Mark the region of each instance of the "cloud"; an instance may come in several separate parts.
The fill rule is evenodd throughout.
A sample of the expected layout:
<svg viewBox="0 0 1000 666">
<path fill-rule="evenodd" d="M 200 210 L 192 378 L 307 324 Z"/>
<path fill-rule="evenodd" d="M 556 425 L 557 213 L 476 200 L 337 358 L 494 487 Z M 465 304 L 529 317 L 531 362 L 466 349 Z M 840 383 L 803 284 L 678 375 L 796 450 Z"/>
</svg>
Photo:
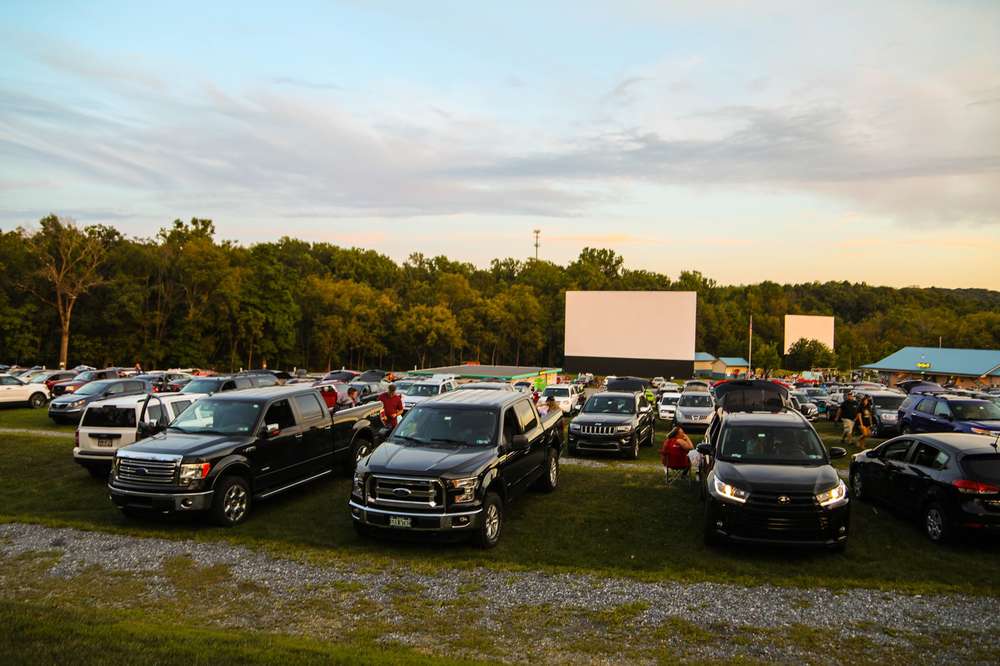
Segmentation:
<svg viewBox="0 0 1000 666">
<path fill-rule="evenodd" d="M 339 91 L 345 90 L 342 86 L 333 83 L 309 81 L 293 77 L 283 76 L 271 78 L 271 82 L 276 85 L 285 85 L 314 90 Z"/>
</svg>

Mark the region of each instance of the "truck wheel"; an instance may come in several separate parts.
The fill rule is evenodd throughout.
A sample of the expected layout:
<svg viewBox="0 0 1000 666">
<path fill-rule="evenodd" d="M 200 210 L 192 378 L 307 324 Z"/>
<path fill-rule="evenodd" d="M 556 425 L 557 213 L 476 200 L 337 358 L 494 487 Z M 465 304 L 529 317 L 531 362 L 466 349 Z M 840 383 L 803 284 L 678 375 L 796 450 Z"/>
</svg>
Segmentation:
<svg viewBox="0 0 1000 666">
<path fill-rule="evenodd" d="M 216 485 L 211 510 L 212 520 L 218 525 L 228 527 L 236 526 L 244 521 L 248 515 L 251 507 L 251 495 L 249 486 L 246 480 L 240 476 L 230 475 L 222 478 Z"/>
<path fill-rule="evenodd" d="M 31 395 L 29 400 L 29 404 L 31 408 L 35 409 L 43 407 L 46 403 L 46 397 L 44 393 L 38 392 Z"/>
<path fill-rule="evenodd" d="M 503 527 L 504 511 L 503 503 L 500 497 L 494 492 L 487 492 L 484 499 L 482 516 L 476 537 L 477 546 L 484 549 L 490 549 L 496 546 L 499 542 Z"/>
<path fill-rule="evenodd" d="M 345 471 L 349 476 L 353 476 L 355 470 L 359 462 L 373 450 L 372 442 L 364 436 L 357 436 L 351 446 L 348 459 L 345 462 Z"/>
<path fill-rule="evenodd" d="M 559 476 L 559 459 L 554 450 L 550 448 L 548 454 L 544 471 L 542 475 L 535 484 L 535 487 L 543 492 L 549 493 L 555 490 L 558 484 Z"/>
<path fill-rule="evenodd" d="M 637 435 L 633 435 L 631 444 L 629 449 L 624 452 L 624 457 L 627 459 L 635 460 L 639 458 L 639 439 Z"/>
</svg>

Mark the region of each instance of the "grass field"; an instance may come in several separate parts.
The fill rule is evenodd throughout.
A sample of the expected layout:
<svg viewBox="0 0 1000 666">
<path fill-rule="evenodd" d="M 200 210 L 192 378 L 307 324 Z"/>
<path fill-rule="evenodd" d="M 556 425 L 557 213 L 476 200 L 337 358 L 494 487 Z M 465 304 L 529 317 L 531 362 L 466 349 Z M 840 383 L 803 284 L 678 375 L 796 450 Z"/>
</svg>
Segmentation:
<svg viewBox="0 0 1000 666">
<path fill-rule="evenodd" d="M 18 521 L 173 538 L 225 540 L 308 561 L 359 561 L 370 567 L 402 563 L 415 569 L 483 566 L 500 570 L 547 570 L 630 576 L 650 580 L 698 580 L 786 586 L 871 587 L 918 592 L 945 591 L 992 595 L 1000 593 L 1000 560 L 993 542 L 972 542 L 940 547 L 930 544 L 915 526 L 878 507 L 862 503 L 853 506 L 850 544 L 845 554 L 743 547 L 707 548 L 702 543 L 702 506 L 693 487 L 682 483 L 665 488 L 655 450 L 644 449 L 640 461 L 611 463 L 596 467 L 565 464 L 560 489 L 552 495 L 531 494 L 511 506 L 503 542 L 487 553 L 465 544 L 361 540 L 353 531 L 346 506 L 349 480 L 337 477 L 259 504 L 248 523 L 231 530 L 212 527 L 188 517 L 137 522 L 124 518 L 109 504 L 105 487 L 72 462 L 72 439 L 1 435 L 0 443 L 0 521 Z M 828 445 L 838 438 L 830 424 L 819 423 Z"/>
<path fill-rule="evenodd" d="M 71 435 L 75 430 L 75 425 L 57 425 L 48 418 L 46 407 L 35 409 L 0 406 L 0 428 L 19 428 L 64 431 Z"/>
</svg>

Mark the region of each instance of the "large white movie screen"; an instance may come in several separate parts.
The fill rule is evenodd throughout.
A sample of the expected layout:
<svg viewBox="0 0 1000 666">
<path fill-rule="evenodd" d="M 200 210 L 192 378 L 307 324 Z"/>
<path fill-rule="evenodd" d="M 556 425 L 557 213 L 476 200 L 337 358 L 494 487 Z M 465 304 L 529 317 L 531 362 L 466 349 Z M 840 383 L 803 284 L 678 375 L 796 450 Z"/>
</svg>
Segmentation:
<svg viewBox="0 0 1000 666">
<path fill-rule="evenodd" d="M 565 356 L 570 357 L 645 359 L 693 361 L 695 352 L 696 292 L 664 291 L 568 291 L 566 295 L 565 340 Z"/>
</svg>

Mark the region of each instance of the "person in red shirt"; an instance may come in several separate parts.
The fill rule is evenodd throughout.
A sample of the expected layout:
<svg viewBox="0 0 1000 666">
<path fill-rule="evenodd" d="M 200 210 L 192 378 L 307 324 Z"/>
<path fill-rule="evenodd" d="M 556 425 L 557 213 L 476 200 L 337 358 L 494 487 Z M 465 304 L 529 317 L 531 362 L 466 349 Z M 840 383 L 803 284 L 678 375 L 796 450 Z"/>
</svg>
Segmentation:
<svg viewBox="0 0 1000 666">
<path fill-rule="evenodd" d="M 395 384 L 389 384 L 387 392 L 380 394 L 379 399 L 383 406 L 384 416 L 384 420 L 388 427 L 393 428 L 397 425 L 399 416 L 403 413 L 403 404 L 401 396 L 396 393 L 396 388 Z"/>
<path fill-rule="evenodd" d="M 695 448 L 692 442 L 680 426 L 672 430 L 664 441 L 660 451 L 661 462 L 664 468 L 665 480 L 669 483 L 669 469 L 675 469 L 684 470 L 685 476 L 689 471 L 692 464 L 687 454 Z"/>
</svg>

